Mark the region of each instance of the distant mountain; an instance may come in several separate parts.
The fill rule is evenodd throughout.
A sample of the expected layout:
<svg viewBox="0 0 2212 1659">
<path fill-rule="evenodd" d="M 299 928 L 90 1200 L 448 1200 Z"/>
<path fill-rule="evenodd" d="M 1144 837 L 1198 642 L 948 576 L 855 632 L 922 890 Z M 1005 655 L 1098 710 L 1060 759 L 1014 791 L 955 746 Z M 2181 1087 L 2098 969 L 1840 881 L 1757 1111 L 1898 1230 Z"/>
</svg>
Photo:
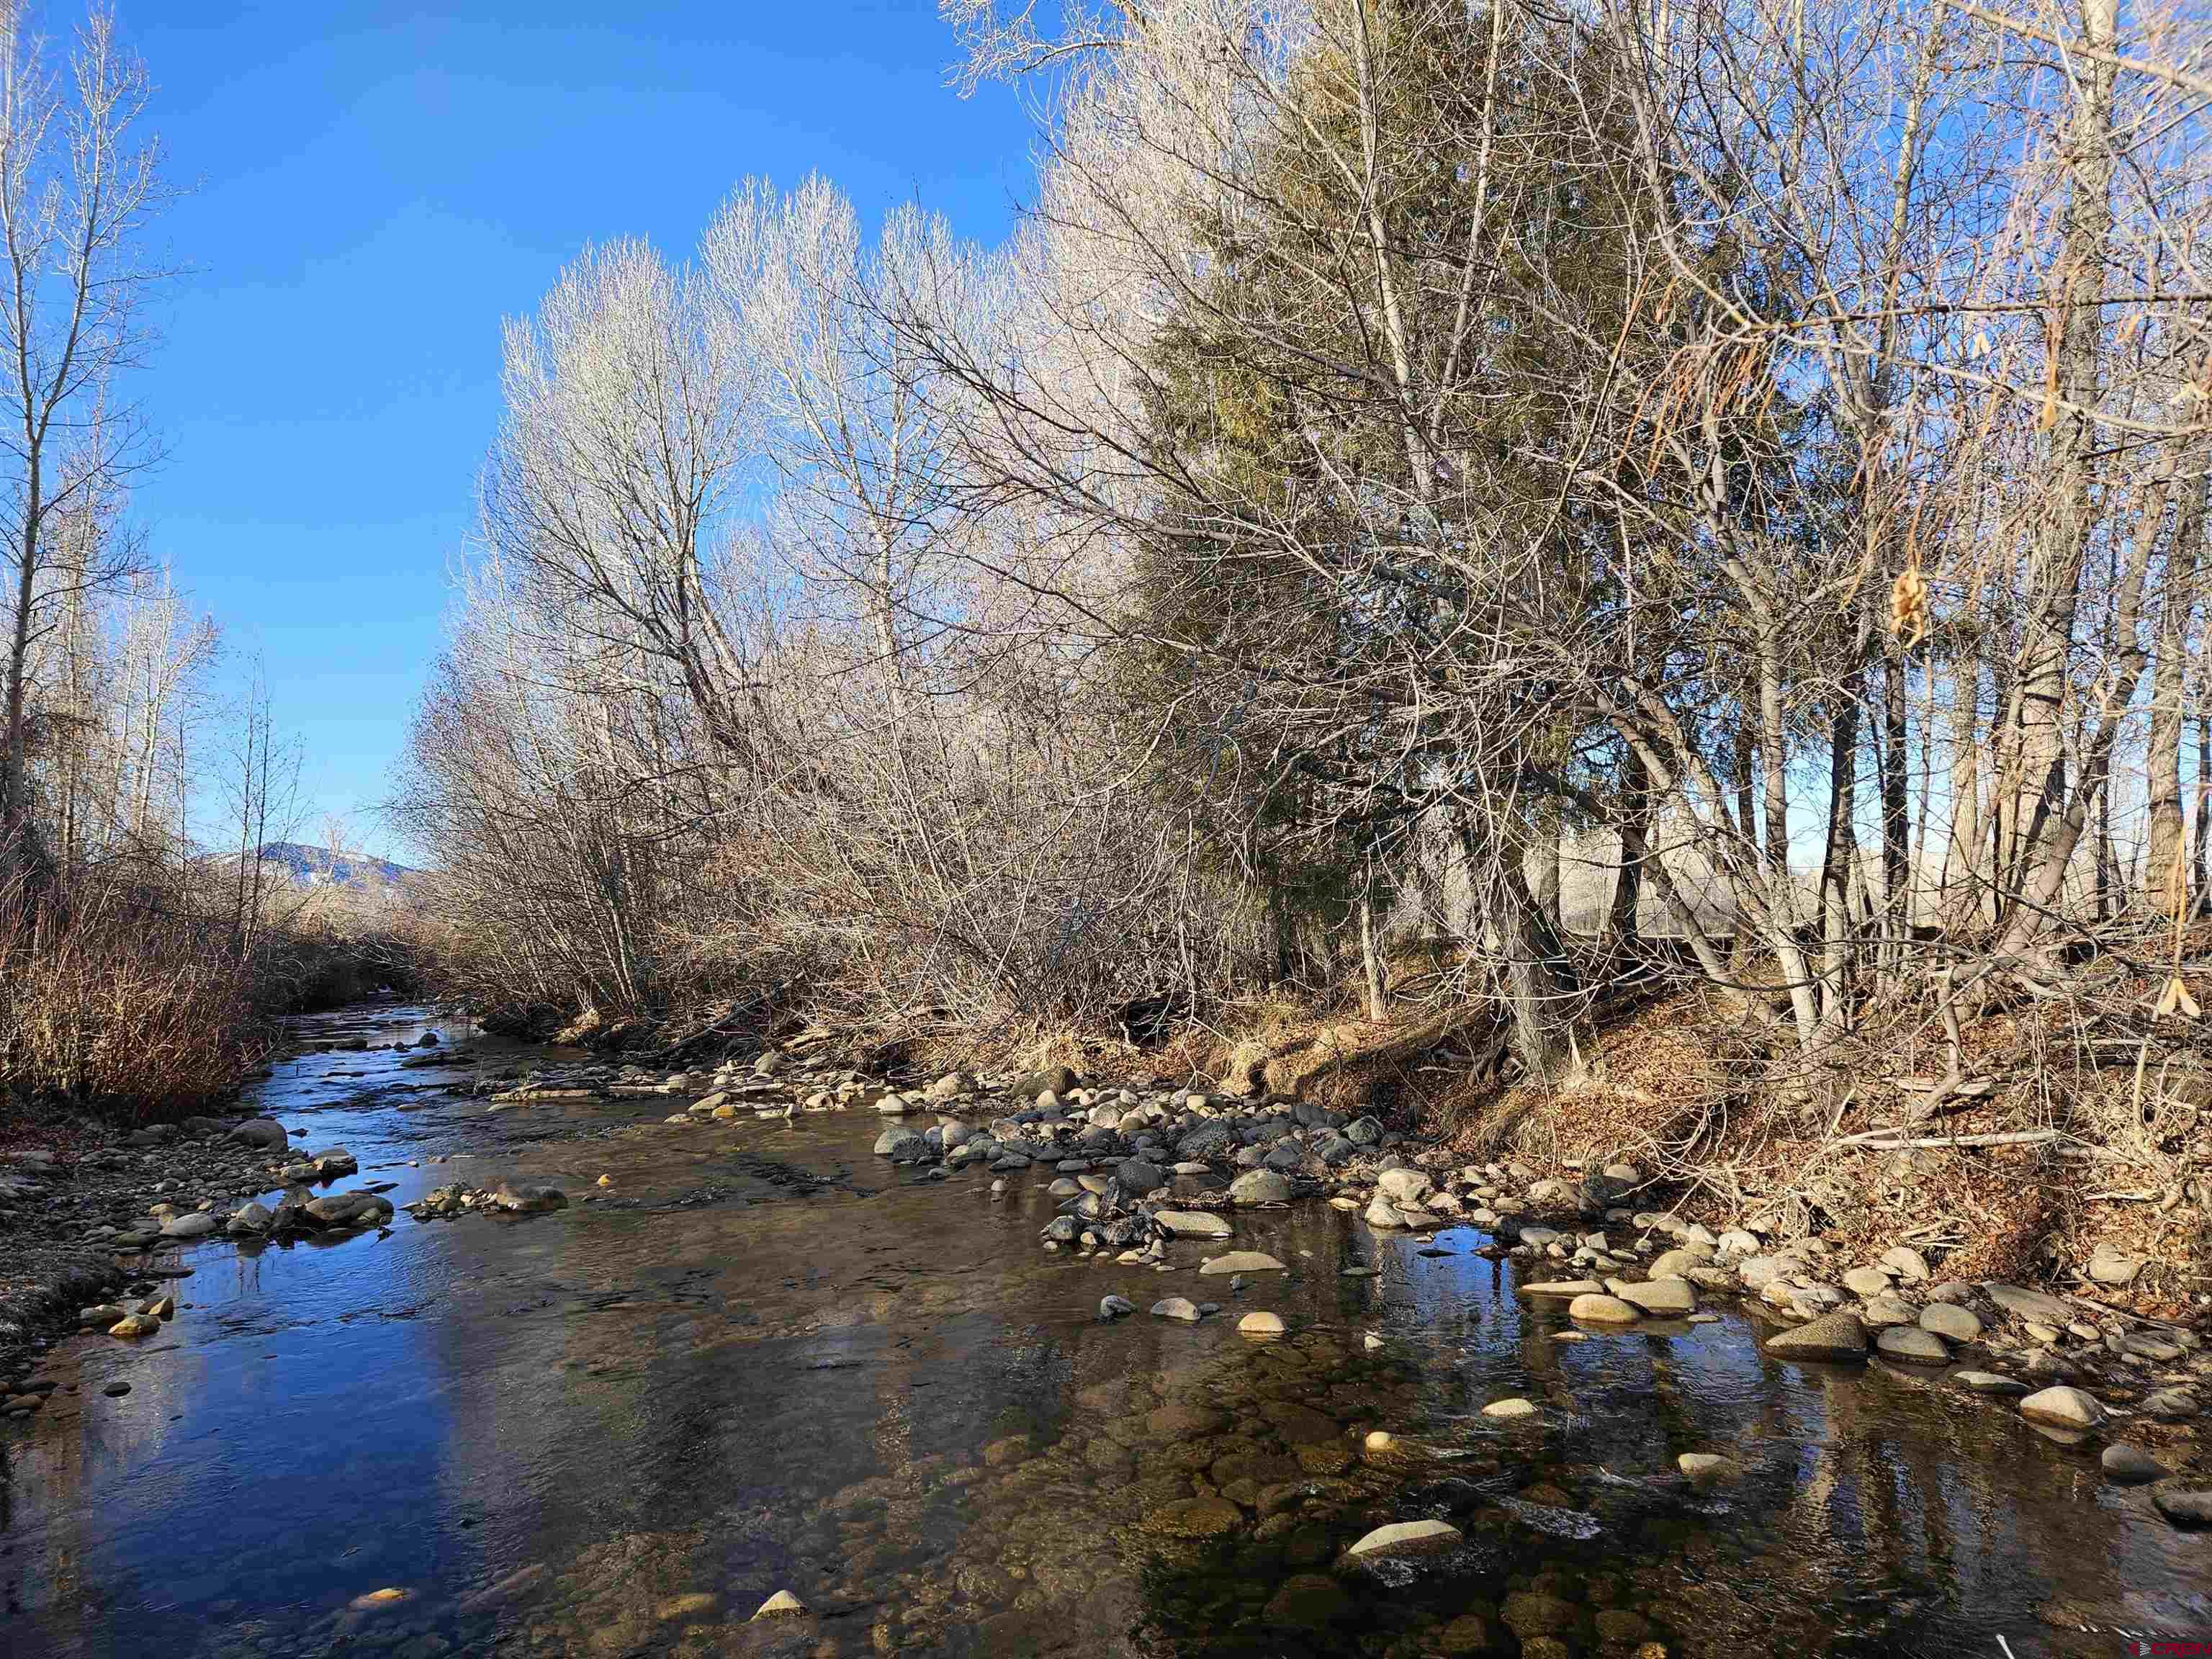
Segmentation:
<svg viewBox="0 0 2212 1659">
<path fill-rule="evenodd" d="M 264 843 L 260 849 L 260 860 L 284 870 L 292 880 L 304 885 L 332 884 L 359 888 L 400 885 L 416 871 L 386 860 L 350 852 L 333 854 L 329 848 L 298 843 Z"/>
</svg>

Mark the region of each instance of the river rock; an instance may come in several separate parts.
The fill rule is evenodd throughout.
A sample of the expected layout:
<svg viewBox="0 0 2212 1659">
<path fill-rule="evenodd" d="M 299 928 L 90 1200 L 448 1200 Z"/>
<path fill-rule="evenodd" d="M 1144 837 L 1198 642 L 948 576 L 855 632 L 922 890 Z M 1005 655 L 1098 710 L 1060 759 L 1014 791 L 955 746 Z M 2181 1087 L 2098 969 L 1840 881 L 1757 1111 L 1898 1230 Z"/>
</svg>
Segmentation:
<svg viewBox="0 0 2212 1659">
<path fill-rule="evenodd" d="M 1153 1304 L 1151 1310 L 1153 1316 L 1194 1323 L 1201 1317 L 1198 1307 L 1186 1297 L 1171 1296 Z"/>
<path fill-rule="evenodd" d="M 211 1212 L 193 1212 L 174 1217 L 164 1223 L 161 1230 L 161 1237 L 172 1240 L 186 1241 L 207 1237 L 217 1231 L 222 1224 Z"/>
<path fill-rule="evenodd" d="M 1990 1283 L 1984 1287 L 1990 1299 L 2007 1312 L 2021 1319 L 2063 1328 L 2076 1317 L 2069 1304 L 2045 1292 L 2001 1283 Z"/>
<path fill-rule="evenodd" d="M 1963 1343 L 1977 1341 L 1982 1334 L 1981 1321 L 1969 1310 L 1948 1303 L 1933 1303 L 1922 1310 L 1917 1322 L 1921 1328 L 1951 1341 Z"/>
<path fill-rule="evenodd" d="M 136 1339 L 155 1334 L 161 1327 L 158 1318 L 141 1314 L 131 1314 L 125 1316 L 109 1328 L 108 1334 L 112 1336 L 125 1339 Z"/>
<path fill-rule="evenodd" d="M 335 1147 L 316 1156 L 312 1161 L 314 1172 L 320 1178 L 330 1179 L 357 1173 L 359 1165 L 354 1156 L 344 1147 Z"/>
<path fill-rule="evenodd" d="M 1525 1285 L 1520 1287 L 1528 1295 L 1572 1298 L 1589 1295 L 1604 1295 L 1604 1286 L 1599 1282 L 1591 1279 L 1559 1281 L 1545 1281 Z"/>
<path fill-rule="evenodd" d="M 513 1213 L 544 1212 L 567 1207 L 568 1201 L 563 1192 L 553 1187 L 502 1182 L 492 1194 L 489 1201 L 496 1208 Z"/>
<path fill-rule="evenodd" d="M 1156 1224 L 1170 1237 L 1212 1239 L 1230 1237 L 1232 1230 L 1231 1224 L 1225 1218 L 1212 1212 L 1162 1210 L 1154 1212 L 1153 1218 Z"/>
<path fill-rule="evenodd" d="M 1098 1316 L 1103 1321 L 1111 1321 L 1133 1314 L 1135 1306 L 1127 1299 L 1119 1295 L 1110 1294 L 1102 1298 L 1098 1309 Z"/>
<path fill-rule="evenodd" d="M 1511 1397 L 1486 1404 L 1482 1409 L 1482 1414 L 1492 1419 L 1504 1420 L 1517 1420 L 1537 1415 L 1538 1408 L 1525 1398 Z"/>
<path fill-rule="evenodd" d="M 1266 1337 L 1279 1336 L 1285 1334 L 1285 1326 L 1279 1316 L 1269 1311 L 1255 1311 L 1246 1315 L 1240 1320 L 1237 1328 L 1241 1334 L 1251 1336 Z"/>
<path fill-rule="evenodd" d="M 1698 1483 L 1714 1483 L 1737 1479 L 1741 1474 L 1741 1467 L 1725 1455 L 1701 1452 L 1689 1452 L 1680 1455 L 1676 1460 L 1678 1468 L 1684 1475 Z"/>
<path fill-rule="evenodd" d="M 2021 1414 L 2035 1422 L 2071 1430 L 2086 1430 L 2096 1427 L 2106 1415 L 2098 1401 L 2081 1389 L 2063 1384 L 2045 1389 L 2020 1401 Z"/>
<path fill-rule="evenodd" d="M 2129 1285 L 2140 1274 L 2144 1265 L 2142 1259 L 2120 1252 L 2106 1243 L 2099 1243 L 2086 1268 L 2089 1278 L 2098 1284 L 2116 1287 Z"/>
<path fill-rule="evenodd" d="M 1649 1279 L 1656 1280 L 1672 1278 L 1687 1278 L 1692 1269 L 1707 1265 L 1711 1260 L 1712 1253 L 1708 1247 L 1678 1247 L 1667 1250 L 1653 1261 L 1648 1271 Z"/>
<path fill-rule="evenodd" d="M 1859 1310 L 1863 1323 L 1872 1332 L 1893 1326 L 1908 1326 L 1918 1323 L 1917 1313 L 1911 1305 L 1895 1295 L 1887 1294 L 1868 1298 Z"/>
<path fill-rule="evenodd" d="M 275 1120 L 264 1117 L 246 1119 L 229 1131 L 228 1139 L 257 1150 L 283 1152 L 289 1150 L 289 1135 L 283 1126 Z"/>
<path fill-rule="evenodd" d="M 360 1191 L 318 1196 L 301 1207 L 301 1212 L 317 1231 L 336 1231 L 380 1224 L 392 1214 L 390 1203 L 377 1195 Z"/>
<path fill-rule="evenodd" d="M 2106 1476 L 2120 1485 L 2146 1485 L 2165 1476 L 2171 1472 L 2144 1449 L 2121 1442 L 2106 1447 L 2100 1456 L 2100 1467 Z"/>
<path fill-rule="evenodd" d="M 1995 1395 L 2024 1395 L 2029 1391 L 2027 1385 L 2012 1377 L 1998 1373 L 1978 1370 L 1965 1370 L 1955 1373 L 1952 1380 L 1973 1393 Z"/>
<path fill-rule="evenodd" d="M 1576 1296 L 1569 1304 L 1568 1312 L 1571 1318 L 1603 1323 L 1632 1323 L 1638 1317 L 1638 1310 L 1626 1302 L 1610 1295 L 1586 1293 Z"/>
<path fill-rule="evenodd" d="M 754 1620 L 804 1615 L 809 1611 L 805 1604 L 788 1589 L 780 1589 L 764 1601 L 752 1617 Z"/>
<path fill-rule="evenodd" d="M 1144 1530 L 1157 1535 L 1188 1539 L 1218 1538 L 1242 1528 L 1243 1516 L 1237 1504 L 1216 1495 L 1174 1500 L 1146 1511 L 1142 1524 Z"/>
<path fill-rule="evenodd" d="M 1267 1625 L 1289 1629 L 1316 1631 L 1352 1618 L 1356 1607 L 1349 1593 L 1329 1574 L 1300 1573 L 1285 1579 L 1264 1607 L 1261 1617 Z"/>
<path fill-rule="evenodd" d="M 1876 1338 L 1876 1348 L 1885 1358 L 1915 1364 L 1940 1364 L 1948 1362 L 1948 1350 L 1942 1338 L 1916 1325 L 1901 1325 L 1881 1329 Z"/>
<path fill-rule="evenodd" d="M 1285 1264 L 1273 1256 L 1257 1251 L 1243 1250 L 1229 1252 L 1220 1256 L 1208 1259 L 1202 1263 L 1200 1273 L 1205 1275 L 1220 1275 L 1266 1271 L 1286 1271 Z"/>
<path fill-rule="evenodd" d="M 1425 1172 L 1411 1167 L 1385 1170 L 1376 1180 L 1376 1188 L 1379 1194 L 1394 1204 L 1419 1206 L 1426 1200 L 1433 1190 L 1433 1182 Z"/>
<path fill-rule="evenodd" d="M 1231 1184 L 1229 1193 L 1231 1201 L 1240 1206 L 1253 1206 L 1288 1202 L 1292 1195 L 1291 1182 L 1284 1174 L 1273 1170 L 1256 1169 L 1238 1176 Z"/>
<path fill-rule="evenodd" d="M 1926 1281 L 1930 1276 L 1930 1269 L 1925 1259 L 1917 1250 L 1907 1246 L 1897 1246 L 1886 1250 L 1880 1259 L 1880 1264 L 1894 1271 L 1899 1279 L 1907 1283 L 1917 1284 Z"/>
<path fill-rule="evenodd" d="M 1225 1123 L 1213 1121 L 1202 1124 L 1182 1137 L 1176 1146 L 1176 1156 L 1179 1161 L 1200 1163 L 1230 1154 L 1237 1144 L 1235 1132 Z"/>
<path fill-rule="evenodd" d="M 258 1201 L 250 1201 L 229 1216 L 225 1230 L 233 1236 L 256 1237 L 267 1233 L 274 1224 L 274 1214 Z"/>
<path fill-rule="evenodd" d="M 1389 1524 L 1373 1529 L 1363 1536 L 1346 1552 L 1346 1558 L 1352 1560 L 1421 1556 L 1450 1549 L 1458 1544 L 1462 1535 L 1459 1529 L 1440 1520 L 1425 1519 Z"/>
<path fill-rule="evenodd" d="M 2142 1408 L 2145 1413 L 2160 1421 L 2183 1421 L 2197 1413 L 2198 1404 L 2195 1395 L 2185 1388 L 2170 1387 L 2154 1391 L 2142 1399 Z"/>
<path fill-rule="evenodd" d="M 1889 1275 L 1875 1267 L 1861 1267 L 1846 1271 L 1843 1278 L 1844 1285 L 1855 1295 L 1863 1297 L 1869 1297 L 1885 1293 L 1890 1289 L 1892 1282 Z"/>
<path fill-rule="evenodd" d="M 1407 1229 L 1408 1224 L 1405 1217 L 1386 1199 L 1377 1194 L 1365 1209 L 1364 1218 L 1370 1228 L 1389 1231 L 1401 1231 Z"/>
<path fill-rule="evenodd" d="M 1614 1295 L 1647 1314 L 1658 1316 L 1680 1316 L 1697 1310 L 1697 1298 L 1693 1289 L 1685 1279 L 1671 1278 L 1641 1283 L 1610 1282 Z"/>
<path fill-rule="evenodd" d="M 2177 1527 L 2191 1529 L 2212 1527 L 2212 1489 L 2161 1486 L 2153 1490 L 2153 1501 L 2159 1512 Z"/>
<path fill-rule="evenodd" d="M 1869 1343 L 1864 1326 L 1855 1314 L 1838 1311 L 1816 1319 L 1797 1328 L 1784 1331 L 1767 1340 L 1765 1350 L 1783 1358 L 1802 1359 L 1847 1360 L 1865 1358 Z"/>
<path fill-rule="evenodd" d="M 1116 1178 L 1126 1193 L 1140 1197 L 1164 1185 L 1167 1177 L 1158 1165 L 1141 1158 L 1133 1158 L 1121 1162 L 1116 1170 Z"/>
</svg>

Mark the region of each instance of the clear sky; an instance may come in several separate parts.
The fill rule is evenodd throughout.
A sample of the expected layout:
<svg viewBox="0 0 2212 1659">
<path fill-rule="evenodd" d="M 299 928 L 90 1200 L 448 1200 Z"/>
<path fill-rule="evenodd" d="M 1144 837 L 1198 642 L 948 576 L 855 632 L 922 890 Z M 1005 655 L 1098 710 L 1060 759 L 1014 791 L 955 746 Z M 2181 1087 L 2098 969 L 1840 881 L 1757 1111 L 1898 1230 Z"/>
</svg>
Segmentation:
<svg viewBox="0 0 2212 1659">
<path fill-rule="evenodd" d="M 148 64 L 172 177 L 192 191 L 162 222 L 170 257 L 190 268 L 162 299 L 162 344 L 136 387 L 169 453 L 136 496 L 151 543 L 242 657 L 263 659 L 281 722 L 304 739 L 309 831 L 327 811 L 349 812 L 361 842 L 407 854 L 374 817 L 438 640 L 447 571 L 470 528 L 474 478 L 496 420 L 500 320 L 530 310 L 583 243 L 630 234 L 684 253 L 728 190 L 752 173 L 787 186 L 819 167 L 872 218 L 908 198 L 945 214 L 963 235 L 998 241 L 1030 178 L 1029 127 L 1014 94 L 997 87 L 962 101 L 944 83 L 957 45 L 930 0 L 486 0 L 423 9 L 345 1 L 116 0 L 121 32 Z M 73 15 L 57 3 L 52 34 Z"/>
</svg>

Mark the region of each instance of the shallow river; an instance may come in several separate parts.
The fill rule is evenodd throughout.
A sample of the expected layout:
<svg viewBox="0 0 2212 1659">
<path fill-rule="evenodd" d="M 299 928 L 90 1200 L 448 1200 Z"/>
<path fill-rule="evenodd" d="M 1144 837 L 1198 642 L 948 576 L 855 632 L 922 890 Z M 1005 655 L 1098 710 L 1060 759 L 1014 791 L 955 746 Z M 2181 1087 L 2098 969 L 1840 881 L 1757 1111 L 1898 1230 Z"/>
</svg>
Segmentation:
<svg viewBox="0 0 2212 1659">
<path fill-rule="evenodd" d="M 1291 1264 L 1231 1297 L 1187 1243 L 1168 1274 L 1043 1253 L 1036 1236 L 1054 1211 L 1037 1178 L 994 1199 L 983 1172 L 926 1182 L 870 1155 L 878 1121 L 861 1112 L 674 1128 L 662 1097 L 492 1109 L 386 1054 L 319 1051 L 282 1064 L 255 1101 L 313 1149 L 343 1143 L 399 1205 L 451 1180 L 548 1182 L 595 1200 L 544 1216 L 415 1223 L 331 1245 L 186 1248 L 176 1322 L 144 1346 L 88 1337 L 56 1348 L 46 1370 L 77 1390 L 0 1438 L 0 1653 L 37 1655 L 654 1654 L 1602 1655 L 1887 1654 L 2124 1654 L 2129 1632 L 2212 1639 L 2212 1537 L 2173 1532 L 2147 1501 L 2004 1411 L 1885 1365 L 1832 1370 L 1773 1362 L 1740 1317 L 1559 1342 L 1564 1313 L 1514 1294 L 1512 1265 L 1474 1256 L 1478 1232 L 1386 1240 L 1319 1203 L 1238 1218 L 1237 1242 Z M 1465 1533 L 1450 1553 L 1374 1569 L 1340 1567 L 1340 1552 L 1375 1524 L 1443 1517 Z M 307 1021 L 303 1042 L 415 1036 L 422 1012 L 377 1008 Z M 1700 1495 L 1674 1472 L 1677 1453 L 1712 1449 L 1745 1466 L 1741 1484 Z M 1170 1293 L 1224 1299 L 1226 1314 L 1187 1327 L 1141 1311 Z M 1291 1334 L 1266 1344 L 1237 1334 L 1236 1316 L 1277 1311 Z M 1418 1454 L 1370 1458 L 1361 1437 L 1379 1427 L 1418 1443 Z M 811 1613 L 748 1623 L 764 1598 L 787 1588 Z M 1507 1395 L 1534 1401 L 1534 1419 L 1498 1424 L 1479 1407 Z M 1098 1322 L 1109 1291 L 1138 1304 L 1135 1319 Z"/>
</svg>

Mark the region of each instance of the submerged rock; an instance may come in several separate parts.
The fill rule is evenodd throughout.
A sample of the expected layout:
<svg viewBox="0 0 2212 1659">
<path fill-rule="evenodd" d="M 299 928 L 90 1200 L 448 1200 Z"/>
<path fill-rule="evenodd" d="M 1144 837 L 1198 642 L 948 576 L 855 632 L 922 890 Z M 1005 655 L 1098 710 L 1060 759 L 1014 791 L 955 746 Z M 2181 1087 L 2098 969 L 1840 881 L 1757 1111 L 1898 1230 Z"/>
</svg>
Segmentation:
<svg viewBox="0 0 2212 1659">
<path fill-rule="evenodd" d="M 1230 1252 L 1204 1261 L 1200 1268 L 1201 1274 L 1211 1276 L 1266 1271 L 1287 1271 L 1284 1263 L 1273 1256 L 1257 1251 L 1241 1250 Z"/>
<path fill-rule="evenodd" d="M 1228 1219 L 1212 1212 L 1162 1210 L 1153 1214 L 1154 1223 L 1171 1237 L 1224 1238 L 1230 1237 L 1232 1230 Z"/>
</svg>

